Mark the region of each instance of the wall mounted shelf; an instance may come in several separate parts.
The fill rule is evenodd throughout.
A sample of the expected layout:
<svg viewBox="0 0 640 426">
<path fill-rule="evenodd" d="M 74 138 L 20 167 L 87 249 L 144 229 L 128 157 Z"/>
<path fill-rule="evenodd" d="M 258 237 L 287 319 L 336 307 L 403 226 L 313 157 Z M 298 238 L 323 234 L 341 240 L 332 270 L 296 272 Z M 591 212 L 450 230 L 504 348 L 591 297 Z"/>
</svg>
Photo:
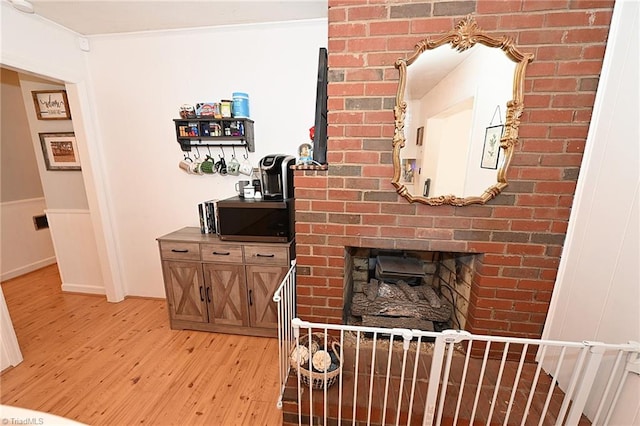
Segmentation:
<svg viewBox="0 0 640 426">
<path fill-rule="evenodd" d="M 181 119 L 174 119 L 177 140 L 181 147 L 181 151 L 189 151 L 194 147 L 246 147 L 249 152 L 255 152 L 253 120 L 245 118 L 224 118 L 202 117 L 201 118 Z"/>
</svg>

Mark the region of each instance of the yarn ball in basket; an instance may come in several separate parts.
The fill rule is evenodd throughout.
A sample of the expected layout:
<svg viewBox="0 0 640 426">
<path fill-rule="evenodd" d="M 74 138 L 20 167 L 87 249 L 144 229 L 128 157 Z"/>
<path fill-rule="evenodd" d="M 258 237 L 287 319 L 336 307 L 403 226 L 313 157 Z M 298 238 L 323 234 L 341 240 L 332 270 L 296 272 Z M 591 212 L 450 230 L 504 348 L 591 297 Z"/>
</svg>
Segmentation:
<svg viewBox="0 0 640 426">
<path fill-rule="evenodd" d="M 322 350 L 318 350 L 313 356 L 312 360 L 312 364 L 315 369 L 321 372 L 329 369 L 331 365 L 332 361 L 330 354 L 326 351 Z"/>
<path fill-rule="evenodd" d="M 307 362 L 309 358 L 309 351 L 307 347 L 305 346 L 299 345 L 295 347 L 291 353 L 291 358 L 293 362 L 298 362 L 299 364 L 303 364 Z"/>
</svg>

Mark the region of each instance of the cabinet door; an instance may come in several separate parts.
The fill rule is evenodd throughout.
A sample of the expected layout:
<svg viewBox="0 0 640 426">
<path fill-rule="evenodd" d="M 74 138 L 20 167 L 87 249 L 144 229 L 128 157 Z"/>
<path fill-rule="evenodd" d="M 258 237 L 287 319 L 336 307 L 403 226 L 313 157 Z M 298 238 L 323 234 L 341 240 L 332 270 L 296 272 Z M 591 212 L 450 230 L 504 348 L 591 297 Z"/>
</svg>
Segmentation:
<svg viewBox="0 0 640 426">
<path fill-rule="evenodd" d="M 205 299 L 205 289 L 202 280 L 202 268 L 200 262 L 163 261 L 163 271 L 170 317 L 176 320 L 180 320 L 200 322 L 208 322 L 208 317 Z"/>
<path fill-rule="evenodd" d="M 249 326 L 249 319 L 247 305 L 247 294 L 246 290 L 244 268 L 242 264 L 236 264 L 204 263 L 204 270 L 205 282 L 207 289 L 207 299 L 209 303 L 209 322 L 221 325 Z"/>
<path fill-rule="evenodd" d="M 288 270 L 286 267 L 282 267 L 259 265 L 247 265 L 247 280 L 249 292 L 249 307 L 251 323 L 252 327 L 273 328 L 277 328 L 277 309 L 276 305 L 272 300 L 273 295 L 278 286 Z"/>
</svg>

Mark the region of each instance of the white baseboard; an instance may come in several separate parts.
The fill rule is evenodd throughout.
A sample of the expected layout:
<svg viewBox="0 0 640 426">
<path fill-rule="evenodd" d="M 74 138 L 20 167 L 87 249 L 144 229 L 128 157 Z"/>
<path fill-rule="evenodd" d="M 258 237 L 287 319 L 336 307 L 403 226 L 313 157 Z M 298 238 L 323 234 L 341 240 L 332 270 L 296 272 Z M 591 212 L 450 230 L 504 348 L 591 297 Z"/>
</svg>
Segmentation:
<svg viewBox="0 0 640 426">
<path fill-rule="evenodd" d="M 62 291 L 65 292 L 81 293 L 92 294 L 105 295 L 106 292 L 104 287 L 79 284 L 63 283 L 61 287 Z"/>
<path fill-rule="evenodd" d="M 50 265 L 56 263 L 56 258 L 54 256 L 26 265 L 20 267 L 13 270 L 2 273 L 0 279 L 1 281 L 5 281 L 28 273 Z"/>
</svg>

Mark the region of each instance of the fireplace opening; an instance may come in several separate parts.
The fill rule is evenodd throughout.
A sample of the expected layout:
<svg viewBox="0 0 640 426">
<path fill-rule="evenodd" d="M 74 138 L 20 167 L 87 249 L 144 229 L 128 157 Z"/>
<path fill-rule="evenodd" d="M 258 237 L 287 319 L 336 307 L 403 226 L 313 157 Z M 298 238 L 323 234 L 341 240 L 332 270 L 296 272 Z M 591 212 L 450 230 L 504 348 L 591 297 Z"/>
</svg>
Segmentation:
<svg viewBox="0 0 640 426">
<path fill-rule="evenodd" d="M 344 295 L 343 320 L 344 324 L 378 327 L 419 329 L 429 331 L 439 331 L 447 329 L 465 329 L 474 271 L 474 265 L 477 254 L 448 252 L 394 250 L 370 248 L 345 247 Z"/>
</svg>

